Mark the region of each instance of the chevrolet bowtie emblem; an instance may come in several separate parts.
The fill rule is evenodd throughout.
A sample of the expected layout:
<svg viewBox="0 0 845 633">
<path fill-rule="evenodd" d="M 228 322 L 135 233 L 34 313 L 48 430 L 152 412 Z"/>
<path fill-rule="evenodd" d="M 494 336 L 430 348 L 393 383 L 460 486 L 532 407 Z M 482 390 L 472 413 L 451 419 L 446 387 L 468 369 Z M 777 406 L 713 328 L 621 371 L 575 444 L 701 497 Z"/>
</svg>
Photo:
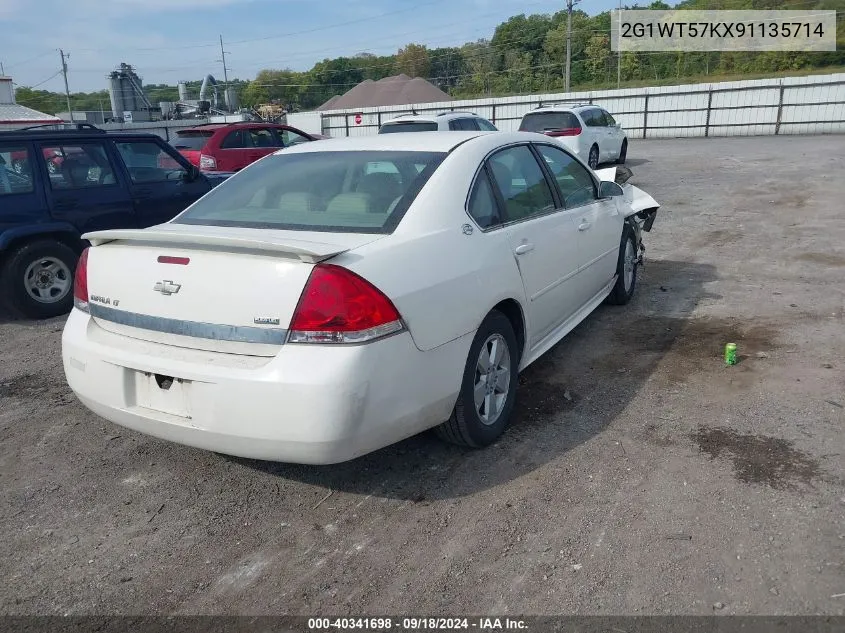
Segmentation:
<svg viewBox="0 0 845 633">
<path fill-rule="evenodd" d="M 166 296 L 178 293 L 181 287 L 181 284 L 176 284 L 169 280 L 162 280 L 164 281 L 156 282 L 154 287 L 154 291 L 159 292 Z"/>
</svg>

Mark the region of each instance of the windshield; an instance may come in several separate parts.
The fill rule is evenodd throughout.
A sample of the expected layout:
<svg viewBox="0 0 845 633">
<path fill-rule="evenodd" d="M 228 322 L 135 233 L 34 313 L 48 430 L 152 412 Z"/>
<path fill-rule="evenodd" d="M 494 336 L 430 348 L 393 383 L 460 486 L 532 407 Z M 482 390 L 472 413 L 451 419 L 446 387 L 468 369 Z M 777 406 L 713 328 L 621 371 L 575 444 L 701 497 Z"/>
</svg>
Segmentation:
<svg viewBox="0 0 845 633">
<path fill-rule="evenodd" d="M 183 131 L 177 133 L 177 137 L 173 142 L 173 147 L 180 150 L 202 150 L 214 132 L 207 131 L 203 132 L 195 131 Z"/>
<path fill-rule="evenodd" d="M 418 132 L 437 131 L 438 127 L 436 122 L 403 122 L 401 123 L 387 123 L 382 126 L 379 131 L 379 134 L 409 132 Z"/>
<path fill-rule="evenodd" d="M 332 232 L 389 233 L 393 231 L 423 186 L 445 157 L 445 153 L 399 151 L 343 151 L 339 152 L 284 153 L 269 156 L 253 164 L 216 188 L 175 219 L 174 223 L 185 224 Z"/>
<path fill-rule="evenodd" d="M 567 112 L 544 112 L 542 113 L 531 113 L 524 116 L 519 129 L 520 131 L 537 132 L 543 133 L 546 130 L 556 130 L 572 128 L 581 128 L 577 118 L 573 113 Z"/>
</svg>

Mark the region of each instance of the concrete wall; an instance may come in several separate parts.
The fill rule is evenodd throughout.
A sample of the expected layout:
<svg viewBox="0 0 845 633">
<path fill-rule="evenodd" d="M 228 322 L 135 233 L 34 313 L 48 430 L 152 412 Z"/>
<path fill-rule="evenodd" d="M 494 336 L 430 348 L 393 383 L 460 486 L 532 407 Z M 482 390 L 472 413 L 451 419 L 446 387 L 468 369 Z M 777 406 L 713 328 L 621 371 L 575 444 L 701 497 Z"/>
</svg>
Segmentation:
<svg viewBox="0 0 845 633">
<path fill-rule="evenodd" d="M 376 134 L 381 122 L 415 110 L 420 114 L 456 110 L 469 110 L 489 119 L 501 130 L 516 130 L 523 115 L 539 105 L 562 101 L 576 101 L 600 105 L 608 110 L 633 138 L 642 138 L 830 133 L 845 132 L 845 73 L 835 74 L 675 86 L 549 94 L 467 100 L 439 103 L 328 111 L 322 113 L 322 132 L 331 136 L 362 136 Z"/>
</svg>

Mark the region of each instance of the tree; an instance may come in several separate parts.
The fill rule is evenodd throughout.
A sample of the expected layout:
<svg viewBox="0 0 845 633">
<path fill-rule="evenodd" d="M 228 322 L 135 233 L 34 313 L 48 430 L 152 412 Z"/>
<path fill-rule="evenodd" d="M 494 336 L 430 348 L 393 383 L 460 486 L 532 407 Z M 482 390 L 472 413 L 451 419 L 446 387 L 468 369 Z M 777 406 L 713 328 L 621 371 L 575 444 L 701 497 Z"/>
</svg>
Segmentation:
<svg viewBox="0 0 845 633">
<path fill-rule="evenodd" d="M 428 50 L 425 45 L 409 44 L 405 47 L 400 49 L 396 56 L 396 68 L 398 72 L 403 73 L 413 78 L 418 77 L 429 78 L 431 70 L 431 62 Z"/>
</svg>

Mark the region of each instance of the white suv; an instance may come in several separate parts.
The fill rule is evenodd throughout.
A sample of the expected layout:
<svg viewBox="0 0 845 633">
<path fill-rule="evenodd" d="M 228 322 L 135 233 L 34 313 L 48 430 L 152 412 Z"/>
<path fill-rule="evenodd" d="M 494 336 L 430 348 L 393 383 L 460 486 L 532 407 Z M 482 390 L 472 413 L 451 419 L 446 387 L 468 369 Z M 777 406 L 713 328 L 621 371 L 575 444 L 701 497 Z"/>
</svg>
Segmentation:
<svg viewBox="0 0 845 633">
<path fill-rule="evenodd" d="M 446 131 L 497 131 L 496 127 L 487 120 L 471 112 L 445 112 L 435 115 L 402 115 L 382 124 L 378 134 L 406 132 Z"/>
<path fill-rule="evenodd" d="M 618 164 L 623 164 L 626 159 L 628 145 L 627 136 L 622 128 L 606 110 L 590 104 L 571 104 L 567 105 L 553 105 L 540 107 L 524 115 L 519 128 L 520 131 L 537 132 L 554 137 L 582 159 L 593 169 L 603 162 L 614 161 Z"/>
</svg>

